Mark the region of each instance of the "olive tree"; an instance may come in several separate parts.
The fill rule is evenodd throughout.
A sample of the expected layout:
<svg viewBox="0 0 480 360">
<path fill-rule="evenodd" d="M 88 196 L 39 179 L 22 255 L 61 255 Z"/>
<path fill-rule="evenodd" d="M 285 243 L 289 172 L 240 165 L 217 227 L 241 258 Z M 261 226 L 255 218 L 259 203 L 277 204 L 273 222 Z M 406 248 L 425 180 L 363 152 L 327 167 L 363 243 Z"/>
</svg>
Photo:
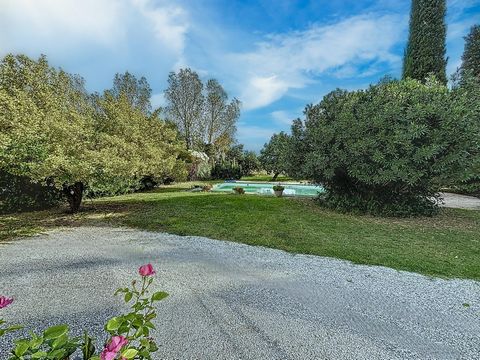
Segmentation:
<svg viewBox="0 0 480 360">
<path fill-rule="evenodd" d="M 260 153 L 259 159 L 263 169 L 270 173 L 273 173 L 272 181 L 275 181 L 280 173 L 285 172 L 289 169 L 288 155 L 289 153 L 289 136 L 284 131 L 273 135 L 268 143 L 265 144 Z"/>
<path fill-rule="evenodd" d="M 85 90 L 82 79 L 49 66 L 44 55 L 36 61 L 22 55 L 16 56 L 8 55 L 0 62 L 0 170 L 18 176 L 24 176 L 38 183 L 49 181 L 64 192 L 72 212 L 78 212 L 86 186 L 102 184 L 108 185 L 113 181 L 126 181 L 140 178 L 144 175 L 160 175 L 170 171 L 175 166 L 180 147 L 174 130 L 163 123 L 156 116 L 146 116 L 142 110 L 132 105 L 128 97 L 122 92 L 117 96 L 109 92 L 92 98 Z"/>
</svg>

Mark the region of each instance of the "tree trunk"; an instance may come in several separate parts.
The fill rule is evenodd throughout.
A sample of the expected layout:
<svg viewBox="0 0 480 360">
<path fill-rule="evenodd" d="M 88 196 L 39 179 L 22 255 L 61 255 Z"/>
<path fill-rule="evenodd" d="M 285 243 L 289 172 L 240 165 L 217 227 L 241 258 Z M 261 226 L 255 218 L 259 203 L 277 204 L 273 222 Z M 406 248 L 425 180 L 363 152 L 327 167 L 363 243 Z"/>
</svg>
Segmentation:
<svg viewBox="0 0 480 360">
<path fill-rule="evenodd" d="M 272 181 L 276 181 L 277 177 L 278 177 L 279 173 L 275 173 L 271 180 Z"/>
<path fill-rule="evenodd" d="M 63 189 L 65 195 L 66 195 L 70 208 L 70 212 L 73 213 L 77 213 L 80 208 L 81 202 L 82 202 L 84 186 L 82 182 L 77 182 L 73 185 L 67 186 L 65 185 Z"/>
</svg>

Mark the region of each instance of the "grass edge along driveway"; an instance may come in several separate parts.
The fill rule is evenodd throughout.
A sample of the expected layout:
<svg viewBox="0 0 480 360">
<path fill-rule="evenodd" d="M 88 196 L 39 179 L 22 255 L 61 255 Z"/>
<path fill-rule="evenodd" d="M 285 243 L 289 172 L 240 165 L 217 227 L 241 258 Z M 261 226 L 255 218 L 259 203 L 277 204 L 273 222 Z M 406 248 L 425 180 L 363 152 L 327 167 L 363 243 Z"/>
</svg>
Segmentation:
<svg viewBox="0 0 480 360">
<path fill-rule="evenodd" d="M 402 219 L 378 218 L 337 213 L 320 208 L 315 201 L 308 199 L 279 198 L 263 196 L 185 192 L 183 187 L 172 186 L 151 192 L 131 194 L 85 202 L 84 211 L 74 216 L 65 214 L 62 209 L 0 216 L 0 242 L 20 236 L 26 236 L 60 226 L 107 224 L 115 226 L 125 226 L 154 231 L 163 231 L 180 235 L 194 235 L 279 249 L 294 253 L 312 254 L 348 260 L 360 264 L 377 265 L 429 275 L 447 278 L 464 278 L 480 280 L 480 211 L 452 209 L 442 209 L 440 215 L 432 218 Z"/>
</svg>

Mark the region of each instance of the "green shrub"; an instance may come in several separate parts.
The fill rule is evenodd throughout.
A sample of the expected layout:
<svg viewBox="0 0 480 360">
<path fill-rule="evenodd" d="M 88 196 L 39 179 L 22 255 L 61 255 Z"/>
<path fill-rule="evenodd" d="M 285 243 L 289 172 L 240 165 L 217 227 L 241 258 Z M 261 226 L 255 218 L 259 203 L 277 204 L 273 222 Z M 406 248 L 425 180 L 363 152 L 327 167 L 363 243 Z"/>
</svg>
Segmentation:
<svg viewBox="0 0 480 360">
<path fill-rule="evenodd" d="M 28 177 L 22 176 L 16 176 L 0 170 L 0 213 L 45 209 L 56 205 L 60 202 L 62 195 L 59 190 L 48 181 L 43 184 L 32 182 Z"/>
<path fill-rule="evenodd" d="M 465 72 L 459 85 L 453 88 L 452 95 L 454 108 L 458 115 L 466 119 L 467 124 L 470 137 L 466 137 L 464 141 L 470 141 L 472 137 L 474 140 L 474 146 L 468 148 L 466 152 L 468 155 L 469 161 L 461 168 L 459 172 L 446 174 L 449 175 L 441 178 L 441 185 L 443 186 L 465 194 L 480 195 L 480 79 L 470 75 Z"/>
<path fill-rule="evenodd" d="M 391 216 L 432 215 L 437 211 L 439 179 L 446 175 L 458 173 L 468 162 L 468 150 L 472 145 L 472 119 L 466 115 L 466 107 L 454 102 L 450 90 L 431 79 L 425 85 L 415 80 L 385 81 L 366 90 L 351 92 L 336 90 L 329 94 L 317 105 L 306 107 L 306 119 L 303 127 L 296 124 L 296 137 L 303 139 L 301 148 L 291 151 L 303 152 L 297 175 L 315 180 L 326 188 L 328 194 L 321 200 L 325 205 L 341 211 L 354 211 Z"/>
<path fill-rule="evenodd" d="M 283 191 L 285 188 L 283 186 L 279 185 L 275 185 L 274 187 L 273 185 L 273 190 L 276 191 Z"/>
<path fill-rule="evenodd" d="M 233 179 L 237 180 L 241 178 L 243 174 L 241 166 L 232 162 L 225 161 L 220 163 L 215 164 L 211 172 L 211 179 L 217 179 L 228 180 Z"/>
</svg>

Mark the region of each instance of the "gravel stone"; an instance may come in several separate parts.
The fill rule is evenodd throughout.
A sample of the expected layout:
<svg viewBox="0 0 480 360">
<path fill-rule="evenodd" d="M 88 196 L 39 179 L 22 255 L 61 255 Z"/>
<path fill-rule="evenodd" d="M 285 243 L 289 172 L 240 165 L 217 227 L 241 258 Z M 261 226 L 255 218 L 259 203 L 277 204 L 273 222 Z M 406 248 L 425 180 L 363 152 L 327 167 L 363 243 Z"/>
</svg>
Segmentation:
<svg viewBox="0 0 480 360">
<path fill-rule="evenodd" d="M 480 198 L 471 196 L 457 194 L 451 193 L 440 193 L 443 200 L 442 206 L 452 208 L 457 208 L 475 210 L 480 210 Z"/>
<path fill-rule="evenodd" d="M 156 338 L 161 346 L 156 359 L 410 359 L 480 359 L 480 282 L 466 280 L 444 280 L 382 267 L 356 265 L 346 261 L 309 255 L 296 255 L 276 250 L 190 236 L 180 236 L 122 228 L 98 227 L 79 227 L 70 229 L 62 229 L 0 245 L 0 294 L 14 296 L 15 302 L 1 313 L 8 322 L 22 323 L 38 331 L 54 324 L 69 323 L 79 336 L 84 328 L 98 338 L 100 347 L 104 339 L 102 330 L 106 320 L 123 310 L 122 299 L 111 296 L 115 289 L 128 284 L 142 264 L 151 262 L 157 270 L 157 287 L 171 293 L 170 297 L 159 303 Z M 0 359 L 7 359 L 12 337 L 0 338 Z"/>
</svg>

